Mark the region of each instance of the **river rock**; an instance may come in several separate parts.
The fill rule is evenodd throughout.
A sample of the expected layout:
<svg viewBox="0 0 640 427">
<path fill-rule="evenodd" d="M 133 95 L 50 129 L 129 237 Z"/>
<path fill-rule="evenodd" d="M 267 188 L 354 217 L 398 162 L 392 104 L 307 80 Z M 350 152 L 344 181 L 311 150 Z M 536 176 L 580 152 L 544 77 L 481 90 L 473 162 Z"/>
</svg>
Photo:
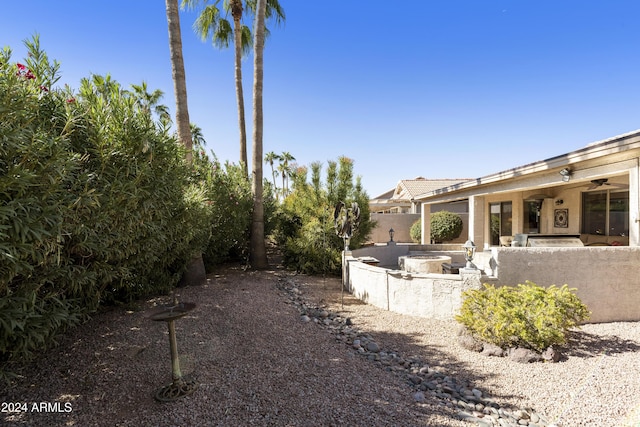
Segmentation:
<svg viewBox="0 0 640 427">
<path fill-rule="evenodd" d="M 367 343 L 367 350 L 370 352 L 376 353 L 380 351 L 378 344 L 372 341 L 371 341 Z"/>
<path fill-rule="evenodd" d="M 519 363 L 529 363 L 536 362 L 542 360 L 542 356 L 538 353 L 532 350 L 520 347 L 518 347 L 509 351 L 508 357 L 512 360 Z"/>
<path fill-rule="evenodd" d="M 484 343 L 483 348 L 481 354 L 488 356 L 503 357 L 505 352 L 502 348 L 496 345 L 488 343 Z"/>
<path fill-rule="evenodd" d="M 459 345 L 468 350 L 476 352 L 481 352 L 484 346 L 483 343 L 467 333 L 463 334 L 458 334 L 458 341 Z"/>
<path fill-rule="evenodd" d="M 551 346 L 549 346 L 542 354 L 542 358 L 546 361 L 554 363 L 556 363 L 560 361 L 562 355 L 561 354 L 555 347 Z"/>
</svg>

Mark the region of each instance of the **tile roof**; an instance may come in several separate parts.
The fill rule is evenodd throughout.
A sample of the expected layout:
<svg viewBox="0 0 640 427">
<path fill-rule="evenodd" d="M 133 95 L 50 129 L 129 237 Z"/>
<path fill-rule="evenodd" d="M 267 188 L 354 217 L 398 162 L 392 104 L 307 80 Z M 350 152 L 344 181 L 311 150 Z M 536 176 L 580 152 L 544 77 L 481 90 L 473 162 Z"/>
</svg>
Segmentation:
<svg viewBox="0 0 640 427">
<path fill-rule="evenodd" d="M 393 194 L 392 199 L 406 199 L 410 200 L 421 194 L 422 194 L 470 180 L 469 178 L 447 179 L 429 179 L 418 177 L 420 178 L 403 180 L 399 181 Z"/>
</svg>

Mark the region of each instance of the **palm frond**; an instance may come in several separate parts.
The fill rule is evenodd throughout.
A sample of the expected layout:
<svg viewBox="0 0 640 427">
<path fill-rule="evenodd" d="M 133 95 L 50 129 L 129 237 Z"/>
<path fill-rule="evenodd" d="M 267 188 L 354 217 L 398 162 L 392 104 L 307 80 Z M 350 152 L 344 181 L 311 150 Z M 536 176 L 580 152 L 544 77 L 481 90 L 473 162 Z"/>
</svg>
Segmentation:
<svg viewBox="0 0 640 427">
<path fill-rule="evenodd" d="M 219 25 L 220 17 L 220 10 L 214 5 L 207 5 L 200 13 L 193 25 L 194 30 L 199 37 L 204 41 L 208 40 L 216 32 Z"/>
<path fill-rule="evenodd" d="M 265 19 L 270 22 L 273 21 L 277 26 L 283 23 L 286 19 L 284 10 L 280 4 L 278 0 L 267 0 L 267 5 L 265 13 Z"/>
<path fill-rule="evenodd" d="M 241 51 L 243 55 L 247 55 L 251 53 L 253 46 L 253 39 L 251 29 L 244 24 L 241 29 Z"/>
<path fill-rule="evenodd" d="M 228 48 L 230 44 L 233 40 L 233 29 L 231 24 L 228 20 L 224 19 L 220 19 L 218 23 L 217 27 L 213 35 L 213 43 L 216 47 L 221 48 Z"/>
</svg>

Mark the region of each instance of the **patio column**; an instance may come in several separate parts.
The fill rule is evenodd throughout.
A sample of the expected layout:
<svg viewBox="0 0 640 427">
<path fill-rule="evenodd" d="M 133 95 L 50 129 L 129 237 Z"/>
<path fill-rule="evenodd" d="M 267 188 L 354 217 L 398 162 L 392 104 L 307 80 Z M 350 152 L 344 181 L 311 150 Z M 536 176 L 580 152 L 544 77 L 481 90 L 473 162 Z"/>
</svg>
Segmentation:
<svg viewBox="0 0 640 427">
<path fill-rule="evenodd" d="M 629 246 L 640 246 L 640 169 L 638 162 L 640 159 L 636 159 L 636 165 L 629 169 Z"/>
<path fill-rule="evenodd" d="M 469 227 L 467 235 L 469 239 L 473 241 L 477 247 L 482 248 L 484 245 L 485 240 L 484 236 L 485 222 L 489 223 L 485 219 L 485 198 L 482 196 L 469 196 L 468 203 L 469 214 L 468 223 L 468 227 Z"/>
<path fill-rule="evenodd" d="M 421 244 L 431 244 L 430 222 L 431 210 L 431 205 L 424 203 L 422 204 L 421 215 L 422 230 L 421 235 Z"/>
</svg>

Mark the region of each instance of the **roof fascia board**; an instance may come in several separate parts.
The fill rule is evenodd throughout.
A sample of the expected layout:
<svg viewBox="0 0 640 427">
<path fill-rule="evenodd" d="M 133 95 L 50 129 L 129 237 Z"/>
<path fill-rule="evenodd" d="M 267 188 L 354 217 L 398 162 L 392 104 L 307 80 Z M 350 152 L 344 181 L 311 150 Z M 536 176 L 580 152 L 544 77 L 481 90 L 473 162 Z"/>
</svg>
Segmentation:
<svg viewBox="0 0 640 427">
<path fill-rule="evenodd" d="M 416 196 L 416 200 L 422 200 L 437 196 L 441 196 L 447 193 L 456 193 L 468 189 L 491 184 L 510 179 L 561 167 L 625 151 L 636 149 L 640 149 L 640 129 L 632 132 L 598 142 L 590 144 L 581 149 L 565 154 L 500 172 L 494 174 L 464 182 L 432 191 Z M 460 196 L 452 196 L 446 200 L 461 200 Z"/>
</svg>

